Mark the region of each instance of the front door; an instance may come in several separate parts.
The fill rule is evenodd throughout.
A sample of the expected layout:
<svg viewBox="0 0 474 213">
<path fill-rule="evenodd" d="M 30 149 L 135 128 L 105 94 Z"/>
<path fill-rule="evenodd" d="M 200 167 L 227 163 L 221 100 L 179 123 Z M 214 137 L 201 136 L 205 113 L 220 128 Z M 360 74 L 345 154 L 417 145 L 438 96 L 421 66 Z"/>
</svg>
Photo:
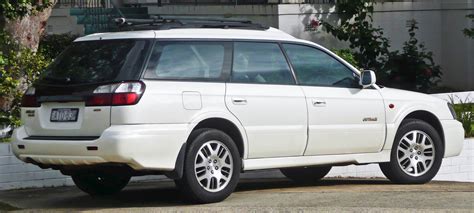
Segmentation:
<svg viewBox="0 0 474 213">
<path fill-rule="evenodd" d="M 284 44 L 283 46 L 289 57 L 295 71 L 297 79 L 305 94 L 308 110 L 308 145 L 304 155 L 317 155 L 363 153 L 377 152 L 381 150 L 385 139 L 385 116 L 383 99 L 378 90 L 374 88 L 362 89 L 358 83 L 358 76 L 348 67 L 325 51 L 309 46 L 290 44 Z"/>
</svg>

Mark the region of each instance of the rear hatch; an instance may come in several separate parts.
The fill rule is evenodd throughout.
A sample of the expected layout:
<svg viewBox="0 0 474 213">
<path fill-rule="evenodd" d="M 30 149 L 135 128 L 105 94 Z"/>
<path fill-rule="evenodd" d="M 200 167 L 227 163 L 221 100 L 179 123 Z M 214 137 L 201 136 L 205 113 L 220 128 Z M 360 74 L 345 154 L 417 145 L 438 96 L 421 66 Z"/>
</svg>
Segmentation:
<svg viewBox="0 0 474 213">
<path fill-rule="evenodd" d="M 29 136 L 77 136 L 93 138 L 99 136 L 110 124 L 110 116 L 112 101 L 111 93 L 123 82 L 134 82 L 141 85 L 138 81 L 140 79 L 141 71 L 152 42 L 150 39 L 115 39 L 113 40 L 99 40 L 75 42 L 69 47 L 44 71 L 36 82 L 27 91 L 22 101 L 22 120 Z"/>
</svg>

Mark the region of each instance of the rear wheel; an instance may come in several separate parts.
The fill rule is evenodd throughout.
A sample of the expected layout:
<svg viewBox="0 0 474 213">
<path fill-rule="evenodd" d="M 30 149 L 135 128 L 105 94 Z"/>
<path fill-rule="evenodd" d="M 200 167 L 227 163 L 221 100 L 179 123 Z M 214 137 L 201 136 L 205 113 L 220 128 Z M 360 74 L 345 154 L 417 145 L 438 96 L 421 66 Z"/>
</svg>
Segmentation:
<svg viewBox="0 0 474 213">
<path fill-rule="evenodd" d="M 380 164 L 380 168 L 386 177 L 395 183 L 412 184 L 417 184 L 429 182 L 437 173 L 441 165 L 444 152 L 444 148 L 440 137 L 437 131 L 429 124 L 423 121 L 414 119 L 408 119 L 402 123 L 396 135 L 392 148 L 390 162 Z"/>
<path fill-rule="evenodd" d="M 239 180 L 241 165 L 241 160 L 238 150 L 231 137 L 219 130 L 210 129 L 201 130 L 194 140 L 190 143 L 186 153 L 183 178 L 175 181 L 186 198 L 191 201 L 197 203 L 209 203 L 222 201 L 230 195 L 234 190 Z"/>
<path fill-rule="evenodd" d="M 115 194 L 119 192 L 127 185 L 130 180 L 130 176 L 125 176 L 106 174 L 76 174 L 72 175 L 72 179 L 76 186 L 83 191 L 91 195 L 108 195 Z"/>
<path fill-rule="evenodd" d="M 288 168 L 280 169 L 281 172 L 288 178 L 294 181 L 299 182 L 314 182 L 318 181 L 328 174 L 332 167 L 330 166 L 325 166 L 323 167 L 304 167 Z"/>
</svg>

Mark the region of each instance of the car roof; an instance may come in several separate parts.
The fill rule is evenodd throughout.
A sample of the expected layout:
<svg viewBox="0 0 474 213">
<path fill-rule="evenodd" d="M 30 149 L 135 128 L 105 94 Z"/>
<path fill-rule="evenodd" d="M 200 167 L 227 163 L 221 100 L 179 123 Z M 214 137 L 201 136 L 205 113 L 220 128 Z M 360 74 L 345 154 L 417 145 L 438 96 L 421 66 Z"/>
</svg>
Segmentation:
<svg viewBox="0 0 474 213">
<path fill-rule="evenodd" d="M 274 28 L 270 28 L 266 30 L 231 29 L 200 28 L 177 28 L 179 29 L 157 30 L 131 31 L 104 33 L 97 33 L 78 38 L 74 41 L 106 40 L 115 39 L 152 38 L 173 39 L 245 39 L 289 41 L 302 41 L 284 32 Z"/>
</svg>

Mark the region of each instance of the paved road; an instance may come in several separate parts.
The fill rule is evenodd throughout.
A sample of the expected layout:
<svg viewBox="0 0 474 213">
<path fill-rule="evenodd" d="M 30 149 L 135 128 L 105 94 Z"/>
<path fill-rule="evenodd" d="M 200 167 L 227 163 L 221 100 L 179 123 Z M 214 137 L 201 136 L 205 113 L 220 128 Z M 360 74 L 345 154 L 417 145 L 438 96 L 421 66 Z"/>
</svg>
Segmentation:
<svg viewBox="0 0 474 213">
<path fill-rule="evenodd" d="M 407 211 L 430 212 L 458 211 L 463 212 L 474 212 L 474 183 L 434 182 L 423 185 L 394 185 L 385 180 L 377 179 L 370 180 L 350 179 L 328 179 L 316 184 L 308 185 L 296 184 L 282 178 L 272 179 L 253 179 L 241 181 L 236 192 L 223 202 L 214 204 L 200 205 L 189 205 L 181 202 L 179 194 L 171 181 L 145 182 L 131 184 L 119 195 L 107 197 L 89 197 L 73 187 L 65 187 L 45 189 L 30 189 L 0 192 L 0 202 L 25 210 L 33 210 L 48 211 L 52 210 L 69 211 L 74 210 L 117 212 L 144 211 L 148 212 L 161 211 L 169 211 L 200 212 L 209 211 L 218 212 L 222 211 L 231 212 L 249 211 L 253 212 L 272 211 L 323 211 L 344 212 L 361 211 L 378 212 L 382 211 L 403 212 Z"/>
</svg>

